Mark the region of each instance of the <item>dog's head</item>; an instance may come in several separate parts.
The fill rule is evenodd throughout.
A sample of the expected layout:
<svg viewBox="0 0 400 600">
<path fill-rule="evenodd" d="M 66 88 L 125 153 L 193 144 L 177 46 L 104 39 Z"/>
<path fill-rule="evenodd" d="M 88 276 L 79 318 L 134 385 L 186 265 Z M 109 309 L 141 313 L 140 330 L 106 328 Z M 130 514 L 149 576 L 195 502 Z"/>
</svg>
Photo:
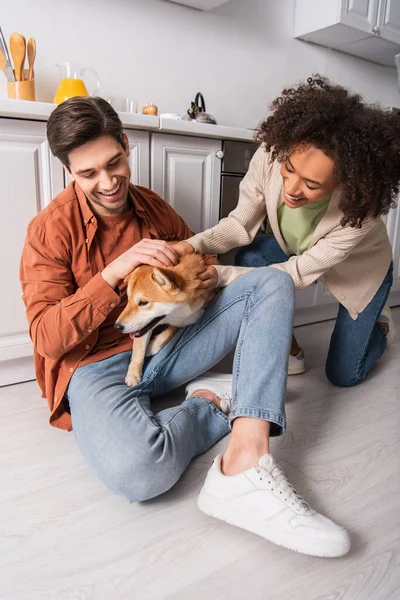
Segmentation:
<svg viewBox="0 0 400 600">
<path fill-rule="evenodd" d="M 146 265 L 142 265 L 134 270 L 131 274 L 126 277 L 128 301 L 127 305 L 115 323 L 115 328 L 124 333 L 131 334 L 131 337 L 140 337 L 162 324 L 179 325 L 176 321 L 180 321 L 199 308 L 198 301 L 194 307 L 192 300 L 186 292 L 183 278 L 171 269 L 163 269 Z M 180 312 L 180 319 L 176 316 Z"/>
</svg>

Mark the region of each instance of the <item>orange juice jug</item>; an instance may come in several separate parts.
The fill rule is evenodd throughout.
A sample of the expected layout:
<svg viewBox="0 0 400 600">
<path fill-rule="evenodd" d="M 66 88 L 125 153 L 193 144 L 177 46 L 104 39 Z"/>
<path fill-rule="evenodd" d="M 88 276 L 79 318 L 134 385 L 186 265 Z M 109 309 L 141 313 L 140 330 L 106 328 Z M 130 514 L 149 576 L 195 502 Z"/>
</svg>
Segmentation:
<svg viewBox="0 0 400 600">
<path fill-rule="evenodd" d="M 78 65 L 66 62 L 57 65 L 61 70 L 61 79 L 52 102 L 59 104 L 72 97 L 79 96 L 87 97 L 89 94 L 83 79 L 85 73 L 90 71 L 94 75 L 96 83 L 94 90 L 90 95 L 94 96 L 97 95 L 99 88 L 99 79 L 97 73 L 92 69 L 86 68 L 82 68 Z"/>
</svg>

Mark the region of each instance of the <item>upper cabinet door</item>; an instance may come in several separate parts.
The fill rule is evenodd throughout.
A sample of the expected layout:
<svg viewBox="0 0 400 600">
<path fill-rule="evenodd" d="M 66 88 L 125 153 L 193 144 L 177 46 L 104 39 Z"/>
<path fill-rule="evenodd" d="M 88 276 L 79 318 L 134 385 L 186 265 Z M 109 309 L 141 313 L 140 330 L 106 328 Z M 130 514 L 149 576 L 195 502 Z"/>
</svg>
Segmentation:
<svg viewBox="0 0 400 600">
<path fill-rule="evenodd" d="M 125 132 L 128 138 L 129 146 L 130 149 L 129 162 L 131 170 L 131 182 L 137 185 L 140 185 L 149 188 L 150 184 L 150 134 L 146 131 L 133 130 L 127 129 Z"/>
<path fill-rule="evenodd" d="M 372 32 L 377 22 L 379 0 L 342 0 L 341 11 L 341 22 L 346 25 L 368 33 Z"/>
<path fill-rule="evenodd" d="M 379 8 L 378 21 L 378 27 L 379 33 L 383 38 L 396 44 L 400 44 L 400 0 L 381 0 Z"/>
<path fill-rule="evenodd" d="M 216 140 L 176 135 L 160 134 L 153 134 L 151 147 L 152 157 L 152 173 L 151 188 L 171 205 L 196 234 L 216 224 L 219 218 L 221 160 L 222 152 L 217 157 L 217 152 L 221 151 L 223 142 Z"/>
</svg>

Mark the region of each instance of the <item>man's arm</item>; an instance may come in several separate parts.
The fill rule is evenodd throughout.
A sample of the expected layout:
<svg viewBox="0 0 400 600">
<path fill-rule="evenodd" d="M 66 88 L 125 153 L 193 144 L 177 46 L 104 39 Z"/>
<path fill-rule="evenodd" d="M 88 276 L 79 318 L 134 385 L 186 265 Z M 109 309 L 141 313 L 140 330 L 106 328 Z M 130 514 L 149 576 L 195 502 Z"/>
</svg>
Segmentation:
<svg viewBox="0 0 400 600">
<path fill-rule="evenodd" d="M 143 239 L 106 266 L 101 273 L 96 274 L 83 288 L 76 289 L 71 268 L 68 248 L 63 248 L 59 239 L 55 244 L 52 236 L 46 235 L 46 231 L 33 223 L 29 228 L 21 260 L 20 271 L 20 278 L 23 290 L 23 297 L 27 310 L 30 335 L 37 351 L 43 356 L 50 359 L 57 359 L 81 342 L 100 326 L 114 308 L 120 303 L 120 298 L 113 288 L 140 264 L 148 264 L 159 267 L 170 266 L 176 263 L 178 259 L 172 248 L 165 241 Z"/>
<path fill-rule="evenodd" d="M 76 290 L 73 281 L 73 276 L 68 263 L 68 258 L 60 248 L 56 248 L 42 228 L 33 224 L 28 230 L 20 265 L 20 277 L 23 293 L 22 297 L 26 307 L 30 336 L 37 351 L 44 357 L 51 359 L 57 359 L 85 339 L 101 324 L 120 301 L 119 296 L 98 272 L 85 286 Z"/>
</svg>

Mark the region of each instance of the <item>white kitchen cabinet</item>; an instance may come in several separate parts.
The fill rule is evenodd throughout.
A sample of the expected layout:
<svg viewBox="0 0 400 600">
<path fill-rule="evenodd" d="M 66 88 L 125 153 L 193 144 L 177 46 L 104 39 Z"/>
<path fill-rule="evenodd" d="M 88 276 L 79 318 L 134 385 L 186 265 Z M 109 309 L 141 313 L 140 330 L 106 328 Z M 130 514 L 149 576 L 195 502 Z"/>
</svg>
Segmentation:
<svg viewBox="0 0 400 600">
<path fill-rule="evenodd" d="M 378 31 L 384 39 L 388 40 L 398 45 L 400 44 L 400 0 L 381 0 L 379 7 L 377 26 L 378 27 Z"/>
<path fill-rule="evenodd" d="M 164 134 L 152 134 L 151 145 L 151 188 L 169 203 L 186 222 L 195 233 L 202 231 L 216 224 L 219 219 L 219 208 L 222 144 L 220 140 L 207 139 L 195 137 Z"/>
<path fill-rule="evenodd" d="M 391 242 L 393 251 L 393 284 L 391 293 L 389 297 L 389 304 L 392 306 L 400 305 L 400 209 L 399 204 L 395 209 L 391 209 L 385 219 L 386 225 L 388 232 L 389 238 Z"/>
<path fill-rule="evenodd" d="M 128 138 L 130 151 L 129 162 L 131 170 L 131 183 L 149 188 L 150 186 L 150 132 L 128 129 L 124 131 Z"/>
<path fill-rule="evenodd" d="M 377 63 L 394 67 L 394 56 L 400 52 L 400 0 L 323 0 L 296 0 L 295 11 L 294 37 L 335 49 L 367 59 Z"/>
<path fill-rule="evenodd" d="M 21 289 L 19 281 L 19 262 L 27 228 L 29 221 L 56 195 L 62 190 L 64 184 L 62 167 L 49 153 L 45 130 L 45 123 L 2 118 L 0 122 L 0 196 L 2 200 L 2 235 L 0 239 L 0 258 L 3 287 L 0 302 L 0 385 L 5 385 L 34 378 L 31 342 L 29 338 L 24 306 L 21 296 Z"/>
</svg>

